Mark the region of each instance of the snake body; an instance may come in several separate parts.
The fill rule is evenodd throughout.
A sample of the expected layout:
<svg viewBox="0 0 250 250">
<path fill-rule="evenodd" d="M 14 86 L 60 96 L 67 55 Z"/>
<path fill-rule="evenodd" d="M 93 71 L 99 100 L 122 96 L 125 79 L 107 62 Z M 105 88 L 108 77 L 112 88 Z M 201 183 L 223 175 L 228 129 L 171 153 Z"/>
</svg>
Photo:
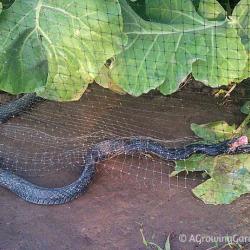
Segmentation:
<svg viewBox="0 0 250 250">
<path fill-rule="evenodd" d="M 38 186 L 11 172 L 0 168 L 0 186 L 1 186 L 13 192 L 18 196 L 27 201 L 35 204 L 54 205 L 67 203 L 76 198 L 81 194 L 86 191 L 95 173 L 97 163 L 121 154 L 131 155 L 135 153 L 140 153 L 153 154 L 166 161 L 185 160 L 195 153 L 201 154 L 205 154 L 209 156 L 216 156 L 221 154 L 238 153 L 246 153 L 250 152 L 250 145 L 248 143 L 247 138 L 243 136 L 241 138 L 229 140 L 216 144 L 211 145 L 203 144 L 192 144 L 178 148 L 169 148 L 155 140 L 141 137 L 136 137 L 107 140 L 99 143 L 93 146 L 84 154 L 82 160 L 83 170 L 79 178 L 70 184 L 60 188 L 50 188 Z M 5 122 L 12 117 L 18 115 L 26 110 L 41 99 L 34 94 L 27 94 L 16 100 L 3 105 L 0 108 L 0 123 Z"/>
<path fill-rule="evenodd" d="M 30 108 L 32 105 L 42 100 L 42 98 L 37 97 L 36 94 L 30 93 L 32 94 L 26 94 L 20 98 L 2 105 L 0 107 L 0 123 L 2 123 L 6 122 L 11 118 L 18 115 L 23 112 Z"/>
<path fill-rule="evenodd" d="M 157 141 L 151 139 L 140 137 L 134 137 L 130 138 L 126 138 L 107 140 L 95 145 L 86 152 L 82 159 L 83 161 L 83 170 L 79 178 L 70 184 L 60 188 L 49 188 L 38 186 L 22 178 L 7 170 L 0 169 L 0 186 L 8 189 L 26 201 L 37 204 L 49 205 L 64 204 L 76 198 L 81 194 L 86 191 L 95 173 L 97 163 L 108 159 L 111 157 L 123 154 L 130 155 L 136 153 L 143 153 L 155 155 L 166 161 L 182 160 L 186 159 L 195 153 L 201 154 L 205 154 L 209 156 L 213 156 L 230 153 L 230 147 L 232 144 L 233 140 L 221 142 L 221 143 L 211 145 L 203 144 L 192 144 L 179 148 L 169 148 Z M 234 153 L 245 153 L 250 151 L 250 146 L 246 144 L 245 146 L 236 148 Z"/>
</svg>

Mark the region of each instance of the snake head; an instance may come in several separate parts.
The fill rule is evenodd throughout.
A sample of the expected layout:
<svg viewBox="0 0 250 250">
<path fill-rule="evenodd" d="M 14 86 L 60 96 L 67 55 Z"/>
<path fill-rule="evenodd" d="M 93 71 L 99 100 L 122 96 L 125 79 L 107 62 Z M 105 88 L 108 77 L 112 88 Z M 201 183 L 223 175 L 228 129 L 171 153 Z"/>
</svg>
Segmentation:
<svg viewBox="0 0 250 250">
<path fill-rule="evenodd" d="M 242 136 L 237 138 L 236 138 L 231 141 L 229 145 L 229 150 L 230 152 L 234 152 L 237 148 L 248 144 L 248 137 L 246 136 Z"/>
</svg>

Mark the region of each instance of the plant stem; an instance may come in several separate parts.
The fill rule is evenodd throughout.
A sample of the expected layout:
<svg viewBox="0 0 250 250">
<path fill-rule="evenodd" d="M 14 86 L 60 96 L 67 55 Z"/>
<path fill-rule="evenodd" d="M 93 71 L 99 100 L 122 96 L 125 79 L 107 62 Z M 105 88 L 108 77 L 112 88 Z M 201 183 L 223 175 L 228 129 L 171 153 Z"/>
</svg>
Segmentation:
<svg viewBox="0 0 250 250">
<path fill-rule="evenodd" d="M 231 93 L 236 87 L 238 85 L 234 84 L 232 86 L 227 92 L 224 97 L 225 98 L 229 97 Z"/>
<path fill-rule="evenodd" d="M 229 17 L 232 13 L 232 9 L 230 3 L 230 1 L 228 0 L 226 2 L 226 8 L 227 14 Z"/>
<path fill-rule="evenodd" d="M 235 133 L 236 135 L 244 133 L 246 129 L 248 124 L 250 121 L 250 113 L 249 113 L 242 123 L 240 125 L 235 131 Z"/>
</svg>

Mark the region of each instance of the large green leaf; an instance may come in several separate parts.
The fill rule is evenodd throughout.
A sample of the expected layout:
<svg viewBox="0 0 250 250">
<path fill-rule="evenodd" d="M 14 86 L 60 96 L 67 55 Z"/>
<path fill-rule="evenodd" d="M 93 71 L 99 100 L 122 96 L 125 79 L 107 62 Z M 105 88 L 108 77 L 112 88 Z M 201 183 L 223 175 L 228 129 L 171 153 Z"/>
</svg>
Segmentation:
<svg viewBox="0 0 250 250">
<path fill-rule="evenodd" d="M 209 86 L 214 87 L 218 87 L 223 85 L 227 85 L 232 82 L 241 76 L 243 71 L 246 66 L 248 55 L 235 28 L 229 21 L 226 26 L 208 30 L 204 35 L 206 40 L 206 44 L 209 48 L 209 52 L 206 57 L 204 61 L 199 60 L 193 64 L 193 68 L 192 72 L 195 79 L 200 81 Z"/>
<path fill-rule="evenodd" d="M 246 71 L 249 77 L 250 61 L 246 59 L 249 58 L 249 54 L 243 50 L 247 48 L 239 43 L 239 38 L 236 34 L 236 26 L 234 20 L 228 22 L 230 29 L 220 29 L 215 32 L 206 34 L 206 43 L 209 44 L 210 52 L 207 58 L 206 62 L 199 61 L 194 64 L 193 73 L 196 79 L 197 79 L 212 87 L 218 87 L 222 85 L 226 85 L 234 80 L 239 81 L 247 77 Z M 202 0 L 199 2 L 198 13 L 206 19 L 211 20 L 225 20 L 226 16 L 226 11 L 217 0 Z M 240 16 L 244 19 L 249 19 L 248 17 L 250 12 L 249 5 L 243 4 L 242 9 L 237 11 Z M 248 33 L 249 29 L 244 26 L 243 30 Z M 241 64 L 239 68 L 237 63 Z M 238 4 L 241 5 L 242 1 Z"/>
<path fill-rule="evenodd" d="M 232 20 L 235 24 L 236 28 L 237 26 L 238 34 L 240 35 L 242 42 L 246 49 L 248 53 L 248 62 L 241 76 L 236 80 L 241 80 L 250 77 L 250 17 L 249 19 L 250 11 L 250 0 L 241 0 L 236 6 L 233 12 L 232 16 Z"/>
<path fill-rule="evenodd" d="M 20 0 L 16 2 L 0 16 L 0 88 L 13 94 L 36 91 L 40 96 L 50 99 L 61 101 L 75 100 L 80 98 L 80 97 L 88 85 L 98 74 L 106 60 L 121 50 L 126 40 L 122 32 L 123 25 L 120 6 L 117 0 L 99 0 L 95 1 L 89 0 L 82 1 L 78 0 L 69 1 L 63 0 Z"/>
<path fill-rule="evenodd" d="M 14 0 L 4 0 L 10 8 L 4 11 L 0 18 L 0 89 L 14 94 L 35 91 L 41 96 L 50 99 L 62 101 L 79 99 L 89 83 L 96 79 L 105 87 L 114 86 L 119 89 L 118 84 L 128 93 L 137 96 L 159 87 L 160 91 L 164 94 L 170 94 L 176 91 L 180 85 L 192 71 L 195 77 L 210 86 L 217 87 L 242 78 L 242 70 L 246 72 L 243 77 L 249 74 L 250 63 L 246 66 L 248 56 L 245 50 L 250 47 L 243 33 L 250 27 L 244 21 L 249 12 L 249 0 L 242 0 L 243 4 L 238 4 L 232 19 L 210 21 L 206 19 L 211 19 L 208 14 L 212 1 L 217 6 L 215 11 L 219 16 L 222 10 L 215 0 L 201 0 L 204 4 L 202 16 L 197 13 L 191 0 L 145 0 L 146 19 L 153 22 L 148 22 L 141 18 L 131 9 L 126 0 L 88 0 L 84 1 L 76 0 L 69 2 L 65 0 L 19 0 L 12 4 Z M 106 59 L 116 58 L 104 75 L 106 79 L 101 79 Z M 138 5 L 137 1 L 129 3 L 140 13 Z M 111 85 L 106 83 L 107 78 L 111 81 Z M 241 6 L 248 6 L 246 12 Z M 239 29 L 235 29 L 241 25 L 244 32 Z"/>
<path fill-rule="evenodd" d="M 193 70 L 196 78 L 213 87 L 228 84 L 231 80 L 236 78 L 245 67 L 247 59 L 247 55 L 235 28 L 231 26 L 229 20 L 219 21 L 209 21 L 201 17 L 196 11 L 190 0 L 157 0 L 146 0 L 146 9 L 148 18 L 156 22 L 147 22 L 139 17 L 127 4 L 125 0 L 120 0 L 122 7 L 124 19 L 124 25 L 125 31 L 129 38 L 129 41 L 123 52 L 117 56 L 112 68 L 111 73 L 112 78 L 121 85 L 124 90 L 133 95 L 137 96 L 147 92 L 160 86 L 160 91 L 164 94 L 170 94 L 176 91 L 180 85 Z"/>
<path fill-rule="evenodd" d="M 236 33 L 235 25 L 230 20 L 226 19 L 226 12 L 222 6 L 215 0 L 201 0 L 199 3 L 198 13 L 206 20 L 225 21 L 224 25 L 216 25 L 208 29 L 204 30 L 204 36 L 208 52 L 205 60 L 197 60 L 193 65 L 193 75 L 199 80 L 212 87 L 218 87 L 222 85 L 226 85 L 233 81 L 235 76 L 239 77 L 242 73 L 243 70 L 246 65 L 247 57 L 248 57 L 244 47 L 241 43 L 240 37 Z M 176 1 L 168 0 L 160 0 L 156 1 L 152 0 L 146 0 L 147 6 L 147 15 L 155 21 L 169 23 L 190 23 L 196 24 L 191 18 L 197 20 L 197 14 L 192 2 L 187 0 Z M 164 94 L 171 94 L 173 89 L 178 89 L 179 84 L 175 84 L 175 88 L 167 81 L 160 87 L 160 91 Z M 250 12 L 246 10 L 246 15 Z"/>
<path fill-rule="evenodd" d="M 244 43 L 244 44 L 248 44 L 248 46 L 250 46 L 249 42 L 250 36 L 249 29 L 250 31 L 250 22 L 249 18 L 250 8 L 250 0 L 241 0 L 236 6 L 233 11 L 232 18 L 234 23 L 237 25 L 239 33 Z"/>
<path fill-rule="evenodd" d="M 191 71 L 192 67 L 192 63 L 198 59 L 204 59 L 207 52 L 203 35 L 198 33 L 209 27 L 203 21 L 201 17 L 197 14 L 197 19 L 193 19 L 194 13 L 189 14 L 192 19 L 192 23 L 165 24 L 153 22 L 148 22 L 140 18 L 128 5 L 125 0 L 120 0 L 122 7 L 124 19 L 124 25 L 125 33 L 129 36 L 129 41 L 123 52 L 117 56 L 112 68 L 111 73 L 112 78 L 121 85 L 123 89 L 132 95 L 138 96 L 151 90 L 156 88 L 166 81 L 169 83 L 168 87 L 172 93 L 178 88 L 178 84 L 182 82 Z"/>
<path fill-rule="evenodd" d="M 155 0 L 146 0 L 147 6 L 147 13 L 148 17 L 154 20 L 159 22 L 172 23 L 188 23 L 193 24 L 193 18 L 197 18 L 196 10 L 195 10 L 193 1 L 185 0 L 181 1 L 163 0 L 153 1 Z M 205 19 L 210 20 L 217 20 L 215 21 L 225 20 L 226 17 L 224 8 L 215 0 L 203 0 L 201 1 L 197 2 L 198 14 Z M 181 82 L 177 83 L 178 82 L 170 82 L 166 81 L 160 86 L 159 90 L 165 95 L 170 94 L 178 90 L 179 86 Z M 183 77 L 182 81 L 184 81 L 186 77 Z M 208 54 L 210 53 L 210 50 L 207 50 Z M 182 67 L 181 63 L 178 67 Z M 194 17 L 191 16 L 194 14 Z M 207 74 L 207 71 L 204 73 Z"/>
<path fill-rule="evenodd" d="M 35 8 L 34 3 L 37 1 L 17 1 L 11 8 L 3 12 L 0 17 L 0 89 L 11 93 L 34 92 L 34 88 L 41 86 L 46 83 L 47 71 L 47 66 L 44 48 L 42 47 L 41 40 L 33 31 L 33 25 L 30 20 L 35 19 L 35 10 L 32 14 L 32 8 Z"/>
<path fill-rule="evenodd" d="M 231 156 L 227 155 L 211 158 L 207 158 L 207 161 L 213 162 L 213 167 L 207 172 L 212 178 L 193 189 L 193 193 L 198 197 L 202 199 L 205 203 L 214 204 L 229 204 L 237 198 L 246 193 L 250 192 L 250 155 L 244 154 Z"/>
<path fill-rule="evenodd" d="M 247 154 L 242 154 L 238 155 L 224 155 L 215 157 L 211 157 L 203 155 L 195 155 L 191 156 L 189 160 L 183 161 L 177 161 L 175 169 L 171 174 L 172 177 L 183 171 L 190 172 L 205 171 L 210 178 L 201 184 L 196 187 L 192 190 L 196 197 L 200 198 L 204 203 L 209 204 L 228 204 L 238 198 L 242 195 L 250 192 L 250 156 Z"/>
<path fill-rule="evenodd" d="M 169 62 L 169 71 L 168 71 L 164 82 L 159 88 L 162 94 L 168 95 L 178 90 L 180 85 L 186 78 L 190 74 L 192 70 L 191 64 L 199 58 L 204 59 L 205 58 L 203 53 L 200 54 L 200 58 L 197 54 L 206 47 L 203 38 L 200 36 L 192 36 L 193 41 L 186 41 L 185 39 L 187 37 L 184 33 L 183 39 L 178 42 L 174 42 L 177 46 L 173 49 L 172 53 L 172 57 L 178 59 Z M 160 23 L 172 24 L 173 26 L 177 24 L 179 25 L 188 24 L 194 28 L 201 25 L 205 21 L 197 13 L 192 2 L 189 0 L 174 1 L 170 0 L 146 0 L 146 12 L 149 19 L 154 21 Z M 185 53 L 186 46 L 186 42 L 190 45 L 190 49 Z M 196 43 L 200 43 L 199 51 L 198 53 L 196 50 Z M 197 42 L 196 39 L 200 39 Z M 166 39 L 166 45 L 168 42 Z M 208 53 L 208 50 L 204 50 Z"/>
</svg>

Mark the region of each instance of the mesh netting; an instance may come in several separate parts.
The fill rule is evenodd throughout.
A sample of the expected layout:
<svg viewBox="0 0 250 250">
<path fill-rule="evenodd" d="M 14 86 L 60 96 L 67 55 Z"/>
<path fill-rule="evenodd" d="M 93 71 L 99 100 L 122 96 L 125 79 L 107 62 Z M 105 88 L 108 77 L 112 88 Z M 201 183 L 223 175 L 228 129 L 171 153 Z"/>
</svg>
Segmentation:
<svg viewBox="0 0 250 250">
<path fill-rule="evenodd" d="M 193 1 L 189 0 L 123 1 L 88 1 L 80 2 L 76 0 L 68 3 L 61 1 L 3 1 L 3 10 L 1 16 L 1 89 L 13 94 L 29 92 L 36 92 L 39 96 L 56 101 L 67 101 L 78 100 L 85 91 L 89 84 L 95 81 L 102 86 L 123 94 L 127 93 L 134 96 L 139 96 L 152 90 L 158 90 L 164 95 L 169 95 L 177 91 L 182 83 L 192 74 L 195 79 L 211 87 L 227 86 L 241 81 L 249 76 L 249 62 L 248 58 L 249 50 L 249 5 L 247 0 L 237 3 L 220 3 L 215 0 Z"/>
<path fill-rule="evenodd" d="M 131 1 L 121 0 L 71 1 L 29 0 L 9 1 L 1 0 L 0 11 L 0 89 L 10 94 L 34 93 L 45 100 L 26 110 L 19 116 L 0 126 L 1 142 L 0 146 L 1 168 L 13 171 L 22 176 L 45 175 L 54 171 L 69 169 L 78 173 L 84 166 L 86 152 L 95 145 L 106 140 L 122 138 L 150 138 L 170 148 L 176 149 L 200 141 L 206 144 L 213 144 L 248 134 L 247 121 L 240 112 L 240 107 L 247 101 L 249 92 L 246 80 L 249 76 L 250 22 L 250 0 L 232 1 L 200 0 L 145 0 Z M 195 194 L 209 203 L 229 203 L 241 195 L 249 192 L 250 170 L 247 164 L 248 156 L 220 156 L 216 158 L 198 155 L 180 162 L 172 160 L 164 161 L 154 156 L 139 152 L 127 155 L 120 152 L 101 165 L 105 171 L 117 171 L 122 174 L 130 175 L 140 182 L 150 183 L 154 185 L 165 184 L 169 187 L 191 187 L 209 179 L 211 183 L 204 184 Z M 12 96 L 2 93 L 0 102 L 5 103 L 12 100 Z M 249 106 L 245 105 L 242 113 L 249 114 Z M 220 170 L 226 168 L 225 172 Z"/>
</svg>

